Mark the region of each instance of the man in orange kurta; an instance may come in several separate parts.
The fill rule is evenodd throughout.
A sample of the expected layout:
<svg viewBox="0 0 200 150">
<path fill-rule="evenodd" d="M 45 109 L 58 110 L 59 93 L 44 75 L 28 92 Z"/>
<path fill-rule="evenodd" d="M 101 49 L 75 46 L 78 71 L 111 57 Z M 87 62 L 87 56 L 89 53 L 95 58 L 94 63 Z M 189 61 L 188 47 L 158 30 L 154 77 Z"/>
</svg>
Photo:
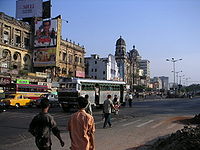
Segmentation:
<svg viewBox="0 0 200 150">
<path fill-rule="evenodd" d="M 88 101 L 83 97 L 78 97 L 77 102 L 78 100 L 79 110 L 79 111 L 73 114 L 72 115 L 69 120 L 68 124 L 68 128 L 71 140 L 71 150 L 95 150 L 94 143 L 94 136 L 95 128 L 94 119 L 90 114 L 86 113 L 85 108 L 87 105 Z"/>
</svg>

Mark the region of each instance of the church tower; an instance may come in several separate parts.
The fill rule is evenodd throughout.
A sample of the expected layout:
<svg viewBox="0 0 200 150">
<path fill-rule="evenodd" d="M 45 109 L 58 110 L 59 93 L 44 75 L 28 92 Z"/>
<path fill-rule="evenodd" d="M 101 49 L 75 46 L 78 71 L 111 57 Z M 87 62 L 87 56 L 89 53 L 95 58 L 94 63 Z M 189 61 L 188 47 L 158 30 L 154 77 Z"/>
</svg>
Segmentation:
<svg viewBox="0 0 200 150">
<path fill-rule="evenodd" d="M 123 38 L 120 36 L 121 37 L 117 40 L 116 44 L 115 57 L 117 64 L 117 65 L 119 68 L 119 73 L 120 79 L 126 82 L 127 82 L 127 61 L 126 48 L 126 44 Z"/>
</svg>

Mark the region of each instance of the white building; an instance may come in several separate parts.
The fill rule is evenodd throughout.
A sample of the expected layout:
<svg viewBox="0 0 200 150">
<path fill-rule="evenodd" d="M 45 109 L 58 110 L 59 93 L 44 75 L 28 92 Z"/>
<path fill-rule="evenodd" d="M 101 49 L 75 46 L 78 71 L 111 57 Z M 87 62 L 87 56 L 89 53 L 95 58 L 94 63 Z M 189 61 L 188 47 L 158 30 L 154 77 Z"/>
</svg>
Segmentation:
<svg viewBox="0 0 200 150">
<path fill-rule="evenodd" d="M 140 63 L 140 69 L 144 70 L 144 76 L 149 77 L 150 77 L 150 61 L 148 60 L 140 60 L 139 65 Z"/>
<path fill-rule="evenodd" d="M 110 54 L 109 53 L 108 58 L 99 58 L 99 55 L 95 54 L 94 55 L 90 55 L 92 56 L 90 57 L 85 58 L 86 74 L 86 78 L 98 79 L 107 80 L 118 80 L 119 78 L 118 67 L 114 56 Z"/>
</svg>

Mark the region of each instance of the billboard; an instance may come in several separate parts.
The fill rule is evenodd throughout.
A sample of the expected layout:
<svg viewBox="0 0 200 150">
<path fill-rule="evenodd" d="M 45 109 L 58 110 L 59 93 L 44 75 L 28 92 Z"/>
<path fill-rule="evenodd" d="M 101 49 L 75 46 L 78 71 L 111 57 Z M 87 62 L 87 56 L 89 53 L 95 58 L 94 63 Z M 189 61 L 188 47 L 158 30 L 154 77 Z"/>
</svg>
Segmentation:
<svg viewBox="0 0 200 150">
<path fill-rule="evenodd" d="M 54 47 L 50 48 L 45 48 L 35 49 L 33 52 L 33 59 L 34 67 L 38 67 L 51 66 L 55 66 L 56 62 L 56 48 L 52 48 Z"/>
<path fill-rule="evenodd" d="M 52 47 L 56 46 L 57 40 L 57 19 L 53 19 L 55 20 L 38 21 L 35 23 L 35 27 L 34 42 L 34 47 Z"/>
<path fill-rule="evenodd" d="M 25 18 L 38 17 L 42 17 L 43 13 L 43 0 L 17 0 L 16 3 L 16 18 L 20 18 L 18 19 Z"/>
</svg>

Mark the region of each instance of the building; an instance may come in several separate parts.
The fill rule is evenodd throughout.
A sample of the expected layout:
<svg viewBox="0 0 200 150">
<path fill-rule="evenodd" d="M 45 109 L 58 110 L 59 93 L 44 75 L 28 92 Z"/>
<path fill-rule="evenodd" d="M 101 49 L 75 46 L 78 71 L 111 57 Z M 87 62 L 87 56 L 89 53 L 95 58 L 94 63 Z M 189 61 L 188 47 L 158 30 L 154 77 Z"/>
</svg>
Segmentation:
<svg viewBox="0 0 200 150">
<path fill-rule="evenodd" d="M 85 58 L 86 73 L 86 77 L 89 78 L 95 79 L 108 80 L 119 80 L 118 68 L 117 64 L 113 55 L 109 54 L 107 58 L 100 58 L 99 55 L 95 54 L 94 55 L 90 55 L 92 56 L 90 57 Z"/>
<path fill-rule="evenodd" d="M 144 72 L 144 76 L 151 78 L 150 77 L 150 61 L 148 60 L 140 60 L 139 64 L 140 70 L 141 68 Z"/>
<path fill-rule="evenodd" d="M 84 59 L 85 49 L 84 47 L 67 40 L 63 40 L 61 35 L 62 25 L 61 27 L 62 22 L 61 15 L 53 19 L 43 20 L 41 18 L 37 18 L 29 24 L 15 19 L 12 17 L 8 16 L 1 12 L 0 15 L 0 73 L 9 75 L 14 76 L 19 76 L 20 72 L 26 72 L 26 75 L 31 73 L 31 77 L 37 77 L 37 75 L 45 74 L 45 79 L 50 78 L 53 80 L 57 80 L 60 76 L 75 77 L 85 77 L 85 72 Z"/>
<path fill-rule="evenodd" d="M 75 42 L 71 43 L 73 42 L 66 40 L 61 40 L 61 44 L 59 52 L 59 67 L 60 73 L 59 71 L 60 76 L 78 77 L 84 78 L 85 76 L 85 70 L 84 59 L 85 49 L 84 47 L 79 45 L 80 44 L 75 44 Z"/>
<path fill-rule="evenodd" d="M 128 66 L 128 62 L 126 50 L 126 44 L 124 39 L 120 36 L 120 37 L 116 42 L 115 57 L 115 59 L 117 63 L 117 65 L 119 69 L 119 77 L 121 80 L 126 82 L 127 83 L 128 81 L 128 76 L 127 78 L 128 71 L 127 73 L 128 69 L 127 70 Z"/>
<path fill-rule="evenodd" d="M 32 40 L 31 27 L 30 25 L 24 22 L 16 20 L 16 19 L 5 14 L 1 12 L 0 13 L 0 73 L 5 75 L 6 74 L 12 75 L 13 76 L 17 75 L 22 71 L 24 71 L 31 72 L 32 68 L 32 49 L 31 44 Z"/>
<path fill-rule="evenodd" d="M 165 91 L 169 90 L 169 77 L 162 76 L 158 78 L 162 79 L 161 80 L 162 84 L 162 89 L 166 90 Z"/>
</svg>

